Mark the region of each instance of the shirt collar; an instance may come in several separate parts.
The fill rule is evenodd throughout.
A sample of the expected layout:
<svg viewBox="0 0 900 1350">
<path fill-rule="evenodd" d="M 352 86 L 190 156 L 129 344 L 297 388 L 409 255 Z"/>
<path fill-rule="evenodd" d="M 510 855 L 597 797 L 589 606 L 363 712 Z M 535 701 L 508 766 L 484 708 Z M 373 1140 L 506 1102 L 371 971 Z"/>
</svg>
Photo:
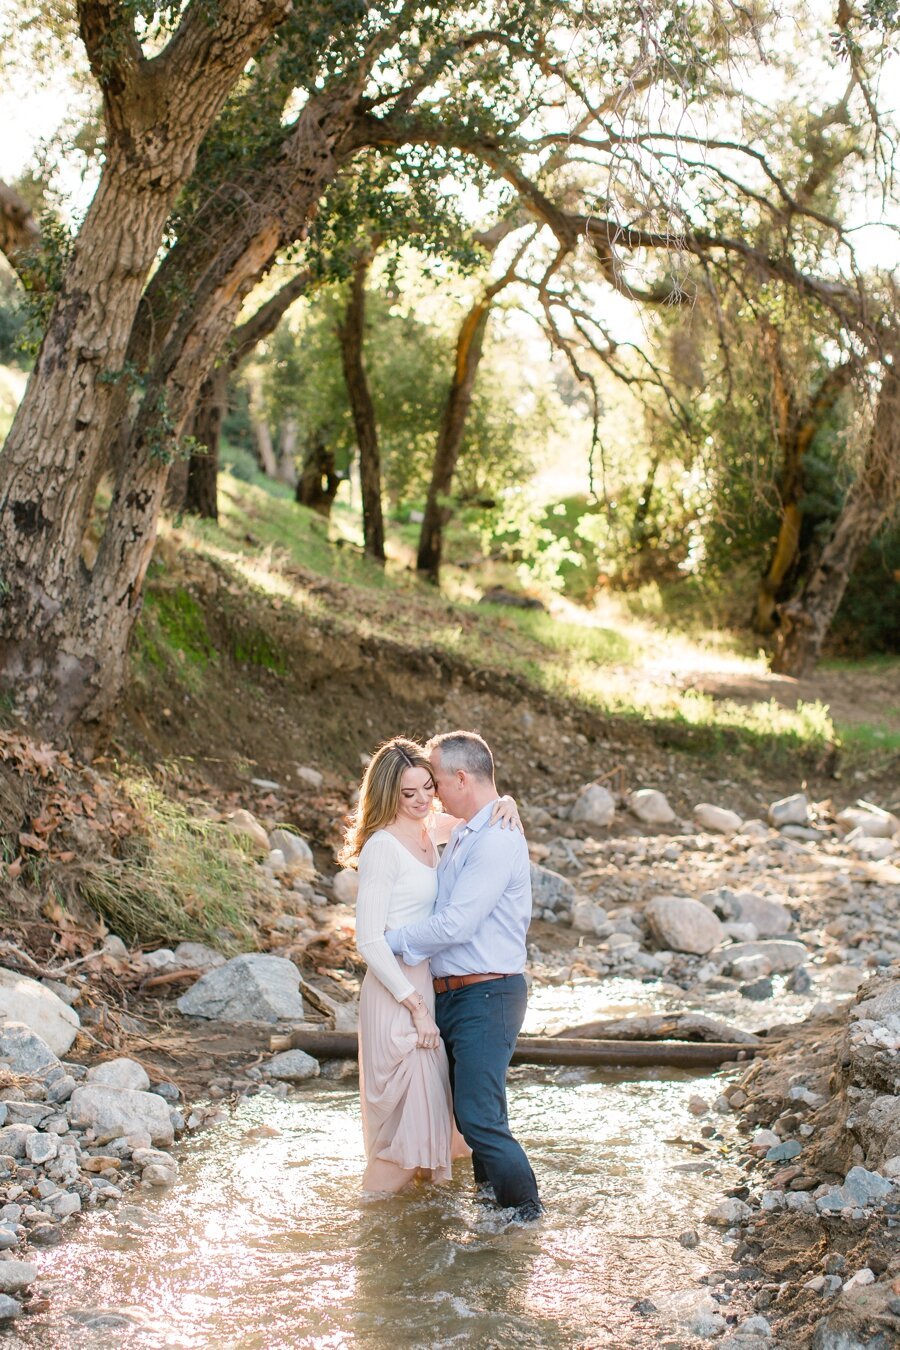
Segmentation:
<svg viewBox="0 0 900 1350">
<path fill-rule="evenodd" d="M 493 812 L 497 799 L 494 799 L 483 807 L 471 818 L 466 823 L 465 829 L 472 832 L 480 830 L 483 826 L 487 825 Z"/>
</svg>

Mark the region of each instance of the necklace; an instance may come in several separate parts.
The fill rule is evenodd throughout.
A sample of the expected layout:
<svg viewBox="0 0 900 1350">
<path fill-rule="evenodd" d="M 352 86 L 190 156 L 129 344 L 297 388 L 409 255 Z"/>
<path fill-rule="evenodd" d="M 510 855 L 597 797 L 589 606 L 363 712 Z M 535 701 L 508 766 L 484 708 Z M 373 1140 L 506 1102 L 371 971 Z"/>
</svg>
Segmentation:
<svg viewBox="0 0 900 1350">
<path fill-rule="evenodd" d="M 394 824 L 393 831 L 396 837 L 408 844 L 422 854 L 427 856 L 430 852 L 431 845 L 426 833 L 424 826 L 419 827 L 415 836 L 401 830 Z"/>
</svg>

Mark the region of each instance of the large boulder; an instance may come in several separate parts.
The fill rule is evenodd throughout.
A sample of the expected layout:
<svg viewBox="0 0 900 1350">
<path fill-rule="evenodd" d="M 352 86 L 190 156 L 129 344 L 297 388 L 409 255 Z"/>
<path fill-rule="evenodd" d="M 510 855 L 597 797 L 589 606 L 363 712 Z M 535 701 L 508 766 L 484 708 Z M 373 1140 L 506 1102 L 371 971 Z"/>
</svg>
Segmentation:
<svg viewBox="0 0 900 1350">
<path fill-rule="evenodd" d="M 332 894 L 337 902 L 347 904 L 355 904 L 358 891 L 359 882 L 358 873 L 353 869 L 348 868 L 337 873 L 332 884 Z"/>
<path fill-rule="evenodd" d="M 611 793 L 602 785 L 592 784 L 583 788 L 573 804 L 569 819 L 574 823 L 579 823 L 599 827 L 606 827 L 613 821 L 616 807 L 615 800 Z"/>
<path fill-rule="evenodd" d="M 710 952 L 711 959 L 726 970 L 736 961 L 740 961 L 747 957 L 761 956 L 766 958 L 772 971 L 777 973 L 788 971 L 802 964 L 808 957 L 807 949 L 802 942 L 790 940 L 760 940 L 762 941 L 735 943 Z"/>
<path fill-rule="evenodd" d="M 252 953 L 233 958 L 224 965 L 205 974 L 176 1002 L 182 1014 L 236 1023 L 253 1022 L 270 1023 L 285 1019 L 303 1021 L 304 1013 L 300 991 L 301 977 L 296 964 L 284 958 L 260 953 Z"/>
<path fill-rule="evenodd" d="M 43 1038 L 22 1022 L 9 1021 L 5 1022 L 0 1021 L 0 1059 L 7 1063 L 14 1072 L 23 1074 L 43 1076 L 46 1072 L 59 1066 L 59 1060 Z"/>
<path fill-rule="evenodd" d="M 35 980 L 10 970 L 0 968 L 0 1020 L 23 1023 L 41 1038 L 55 1055 L 62 1056 L 68 1052 L 80 1028 L 80 1020 L 77 1013 L 50 990 Z"/>
<path fill-rule="evenodd" d="M 708 953 L 722 942 L 724 934 L 721 922 L 706 906 L 695 900 L 682 897 L 655 896 L 644 911 L 653 936 L 660 945 L 671 950 L 702 955 Z"/>
<path fill-rule="evenodd" d="M 89 1069 L 87 1075 L 88 1082 L 111 1087 L 131 1089 L 137 1091 L 148 1091 L 150 1084 L 149 1077 L 142 1065 L 128 1058 L 122 1057 L 98 1063 Z"/>
<path fill-rule="evenodd" d="M 76 1088 L 69 1101 L 67 1110 L 70 1123 L 77 1128 L 92 1128 L 99 1144 L 122 1136 L 148 1134 L 153 1145 L 170 1146 L 174 1141 L 174 1132 L 167 1105 L 163 1098 L 154 1093 L 93 1083 Z"/>
<path fill-rule="evenodd" d="M 575 902 L 576 892 L 573 884 L 557 872 L 535 863 L 531 863 L 531 880 L 533 909 L 537 913 L 545 909 L 555 912 L 570 909 Z"/>
<path fill-rule="evenodd" d="M 629 798 L 629 808 L 639 821 L 645 824 L 657 826 L 673 823 L 676 818 L 675 814 L 663 793 L 657 790 L 647 789 L 641 789 L 632 793 Z"/>
</svg>

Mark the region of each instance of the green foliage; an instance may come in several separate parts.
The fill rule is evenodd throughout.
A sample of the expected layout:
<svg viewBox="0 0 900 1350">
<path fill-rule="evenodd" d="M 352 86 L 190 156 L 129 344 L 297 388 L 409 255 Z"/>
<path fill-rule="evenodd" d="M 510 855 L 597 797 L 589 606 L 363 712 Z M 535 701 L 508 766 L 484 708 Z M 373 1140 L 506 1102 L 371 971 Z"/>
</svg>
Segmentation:
<svg viewBox="0 0 900 1350">
<path fill-rule="evenodd" d="M 0 364 L 13 365 L 23 368 L 27 366 L 28 362 L 23 349 L 27 319 L 23 309 L 21 295 L 13 279 L 6 274 L 0 272 Z"/>
<path fill-rule="evenodd" d="M 232 654 L 234 661 L 241 665 L 258 667 L 282 676 L 287 675 L 288 667 L 285 655 L 275 644 L 269 635 L 261 629 L 242 626 L 232 639 Z"/>
<path fill-rule="evenodd" d="M 884 531 L 866 550 L 854 571 L 833 624 L 829 645 L 829 651 L 844 652 L 858 656 L 870 653 L 900 653 L 900 526 L 894 525 Z"/>
</svg>

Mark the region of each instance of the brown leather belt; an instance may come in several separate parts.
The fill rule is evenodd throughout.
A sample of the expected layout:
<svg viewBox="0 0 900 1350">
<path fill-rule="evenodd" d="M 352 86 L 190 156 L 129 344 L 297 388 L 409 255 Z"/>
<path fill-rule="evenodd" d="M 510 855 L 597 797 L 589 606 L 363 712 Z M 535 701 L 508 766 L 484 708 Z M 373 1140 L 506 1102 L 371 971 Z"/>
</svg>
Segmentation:
<svg viewBox="0 0 900 1350">
<path fill-rule="evenodd" d="M 457 990 L 472 984 L 499 979 L 511 978 L 510 974 L 496 973 L 480 973 L 457 976 L 436 977 L 432 980 L 435 992 L 439 994 Z"/>
</svg>

